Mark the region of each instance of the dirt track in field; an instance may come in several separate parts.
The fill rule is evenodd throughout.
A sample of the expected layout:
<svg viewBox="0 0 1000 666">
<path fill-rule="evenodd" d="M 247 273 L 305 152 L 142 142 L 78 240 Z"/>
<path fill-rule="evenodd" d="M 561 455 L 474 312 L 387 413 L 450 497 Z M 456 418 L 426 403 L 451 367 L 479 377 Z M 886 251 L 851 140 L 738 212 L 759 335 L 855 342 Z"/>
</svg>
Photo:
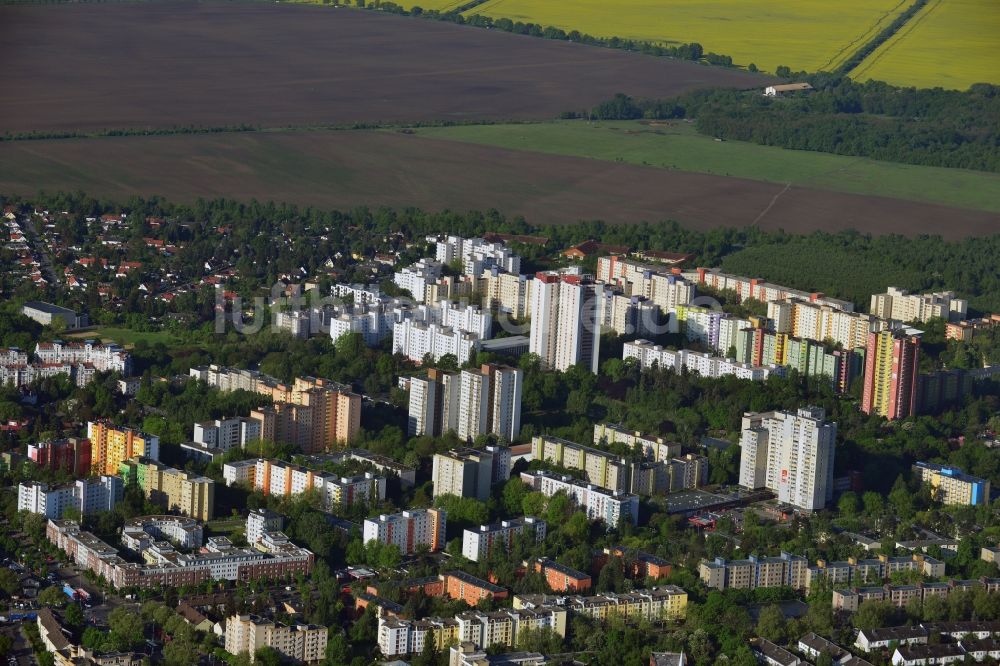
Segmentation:
<svg viewBox="0 0 1000 666">
<path fill-rule="evenodd" d="M 768 78 L 734 70 L 428 20 L 333 7 L 241 2 L 182 2 L 90 3 L 52 5 L 0 6 L 0 43 L 3 47 L 0 88 L 0 133 L 36 130 L 94 130 L 115 128 L 255 125 L 269 127 L 364 122 L 552 118 L 564 111 L 586 109 L 622 91 L 634 96 L 668 96 L 702 86 L 758 87 Z"/>
<path fill-rule="evenodd" d="M 333 208 L 361 205 L 463 210 L 495 208 L 508 216 L 523 215 L 533 223 L 565 223 L 587 218 L 626 223 L 672 219 L 693 227 L 758 225 L 763 228 L 802 232 L 851 228 L 876 234 L 939 234 L 951 238 L 1000 232 L 1000 215 L 894 199 L 806 189 L 743 179 L 681 172 L 581 158 L 547 155 L 424 138 L 395 132 L 347 131 L 223 134 L 0 142 L 0 192 L 32 195 L 41 190 L 83 190 L 95 196 L 124 199 L 129 196 L 158 194 L 183 202 L 202 197 L 271 200 Z"/>
</svg>

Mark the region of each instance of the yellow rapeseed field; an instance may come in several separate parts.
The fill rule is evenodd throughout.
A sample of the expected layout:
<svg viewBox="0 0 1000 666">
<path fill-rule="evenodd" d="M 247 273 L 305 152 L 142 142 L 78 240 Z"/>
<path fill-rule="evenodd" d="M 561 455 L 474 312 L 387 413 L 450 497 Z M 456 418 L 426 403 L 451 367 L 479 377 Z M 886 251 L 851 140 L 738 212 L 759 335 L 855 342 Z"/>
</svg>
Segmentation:
<svg viewBox="0 0 1000 666">
<path fill-rule="evenodd" d="M 981 82 L 1000 83 L 1000 0 L 932 0 L 929 4 L 899 32 L 879 48 L 852 72 L 852 77 L 862 81 L 870 79 L 884 80 L 894 84 L 922 87 L 941 87 L 965 90 L 971 84 Z"/>
<path fill-rule="evenodd" d="M 772 71 L 780 65 L 812 71 L 831 68 L 893 20 L 913 0 L 489 0 L 465 13 L 530 22 L 607 37 L 614 36 L 672 44 L 698 42 L 708 51 L 731 56 L 738 65 L 756 64 L 761 70 Z M 420 0 L 408 0 L 413 4 L 420 4 Z"/>
</svg>

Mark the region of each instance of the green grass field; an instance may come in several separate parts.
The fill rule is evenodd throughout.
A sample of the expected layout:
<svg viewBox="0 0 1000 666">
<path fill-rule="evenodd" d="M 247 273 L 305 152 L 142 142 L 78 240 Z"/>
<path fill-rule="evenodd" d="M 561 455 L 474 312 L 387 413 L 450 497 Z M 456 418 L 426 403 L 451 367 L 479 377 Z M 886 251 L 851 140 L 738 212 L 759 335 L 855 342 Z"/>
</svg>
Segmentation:
<svg viewBox="0 0 1000 666">
<path fill-rule="evenodd" d="M 97 327 L 84 331 L 67 334 L 63 337 L 77 339 L 100 338 L 103 342 L 112 341 L 124 347 L 133 347 L 136 343 L 143 341 L 150 345 L 161 342 L 169 347 L 182 343 L 181 339 L 169 332 L 164 331 L 156 332 L 141 332 L 128 329 L 113 327 Z"/>
<path fill-rule="evenodd" d="M 732 56 L 736 63 L 744 66 L 753 63 L 763 70 L 773 72 L 778 65 L 808 70 L 830 69 L 888 24 L 907 6 L 909 0 L 769 0 L 765 1 L 731 0 L 566 0 L 559 2 L 536 0 L 489 0 L 465 13 L 532 22 L 607 37 L 613 36 L 668 43 L 698 42 L 708 51 Z"/>
<path fill-rule="evenodd" d="M 792 184 L 798 186 L 927 202 L 1000 213 L 1000 174 L 874 161 L 869 159 L 793 150 L 734 141 L 719 142 L 696 132 L 690 123 L 679 121 L 667 123 L 559 121 L 550 123 L 423 128 L 416 131 L 419 136 L 484 144 L 506 148 L 630 163 L 657 167 Z"/>
<path fill-rule="evenodd" d="M 901 30 L 866 59 L 851 75 L 858 80 L 884 80 L 895 84 L 922 87 L 940 87 L 964 90 L 974 83 L 986 82 L 1000 83 L 1000 3 L 995 0 L 933 0 Z"/>
</svg>

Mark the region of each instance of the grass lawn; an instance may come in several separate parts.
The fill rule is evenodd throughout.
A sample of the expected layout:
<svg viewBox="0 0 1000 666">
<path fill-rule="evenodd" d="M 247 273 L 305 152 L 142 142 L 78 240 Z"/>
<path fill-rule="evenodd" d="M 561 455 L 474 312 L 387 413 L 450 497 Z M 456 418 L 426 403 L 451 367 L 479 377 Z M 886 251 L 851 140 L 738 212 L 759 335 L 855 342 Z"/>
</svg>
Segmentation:
<svg viewBox="0 0 1000 666">
<path fill-rule="evenodd" d="M 164 331 L 158 332 L 139 332 L 124 328 L 108 327 L 97 327 L 85 331 L 66 334 L 65 338 L 79 339 L 100 338 L 103 342 L 112 341 L 126 348 L 133 347 L 139 340 L 151 345 L 161 342 L 169 347 L 182 343 L 181 339 L 169 332 Z"/>
<path fill-rule="evenodd" d="M 417 134 L 424 137 L 476 143 L 512 149 L 616 161 L 672 169 L 792 184 L 798 186 L 861 194 L 867 194 L 996 212 L 1000 212 L 1000 174 L 966 170 L 901 164 L 815 152 L 791 150 L 742 142 L 728 141 L 721 142 L 697 133 L 691 123 L 676 120 L 668 123 L 557 121 L 551 123 L 462 126 L 418 129 Z"/>
<path fill-rule="evenodd" d="M 1000 83 L 1000 4 L 995 0 L 933 0 L 899 32 L 868 57 L 852 74 L 853 78 L 863 81 L 870 79 L 883 80 L 900 85 L 923 87 L 940 87 L 964 90 L 974 83 Z"/>
</svg>

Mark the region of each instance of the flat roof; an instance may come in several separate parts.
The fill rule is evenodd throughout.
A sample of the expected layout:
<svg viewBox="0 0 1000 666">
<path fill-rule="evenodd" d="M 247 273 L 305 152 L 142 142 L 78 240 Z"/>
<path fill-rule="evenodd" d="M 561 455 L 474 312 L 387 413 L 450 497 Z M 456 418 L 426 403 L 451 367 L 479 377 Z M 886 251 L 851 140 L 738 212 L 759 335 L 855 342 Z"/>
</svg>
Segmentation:
<svg viewBox="0 0 1000 666">
<path fill-rule="evenodd" d="M 29 301 L 24 304 L 23 308 L 29 308 L 51 314 L 70 314 L 75 316 L 75 311 L 50 303 L 39 301 Z"/>
</svg>

